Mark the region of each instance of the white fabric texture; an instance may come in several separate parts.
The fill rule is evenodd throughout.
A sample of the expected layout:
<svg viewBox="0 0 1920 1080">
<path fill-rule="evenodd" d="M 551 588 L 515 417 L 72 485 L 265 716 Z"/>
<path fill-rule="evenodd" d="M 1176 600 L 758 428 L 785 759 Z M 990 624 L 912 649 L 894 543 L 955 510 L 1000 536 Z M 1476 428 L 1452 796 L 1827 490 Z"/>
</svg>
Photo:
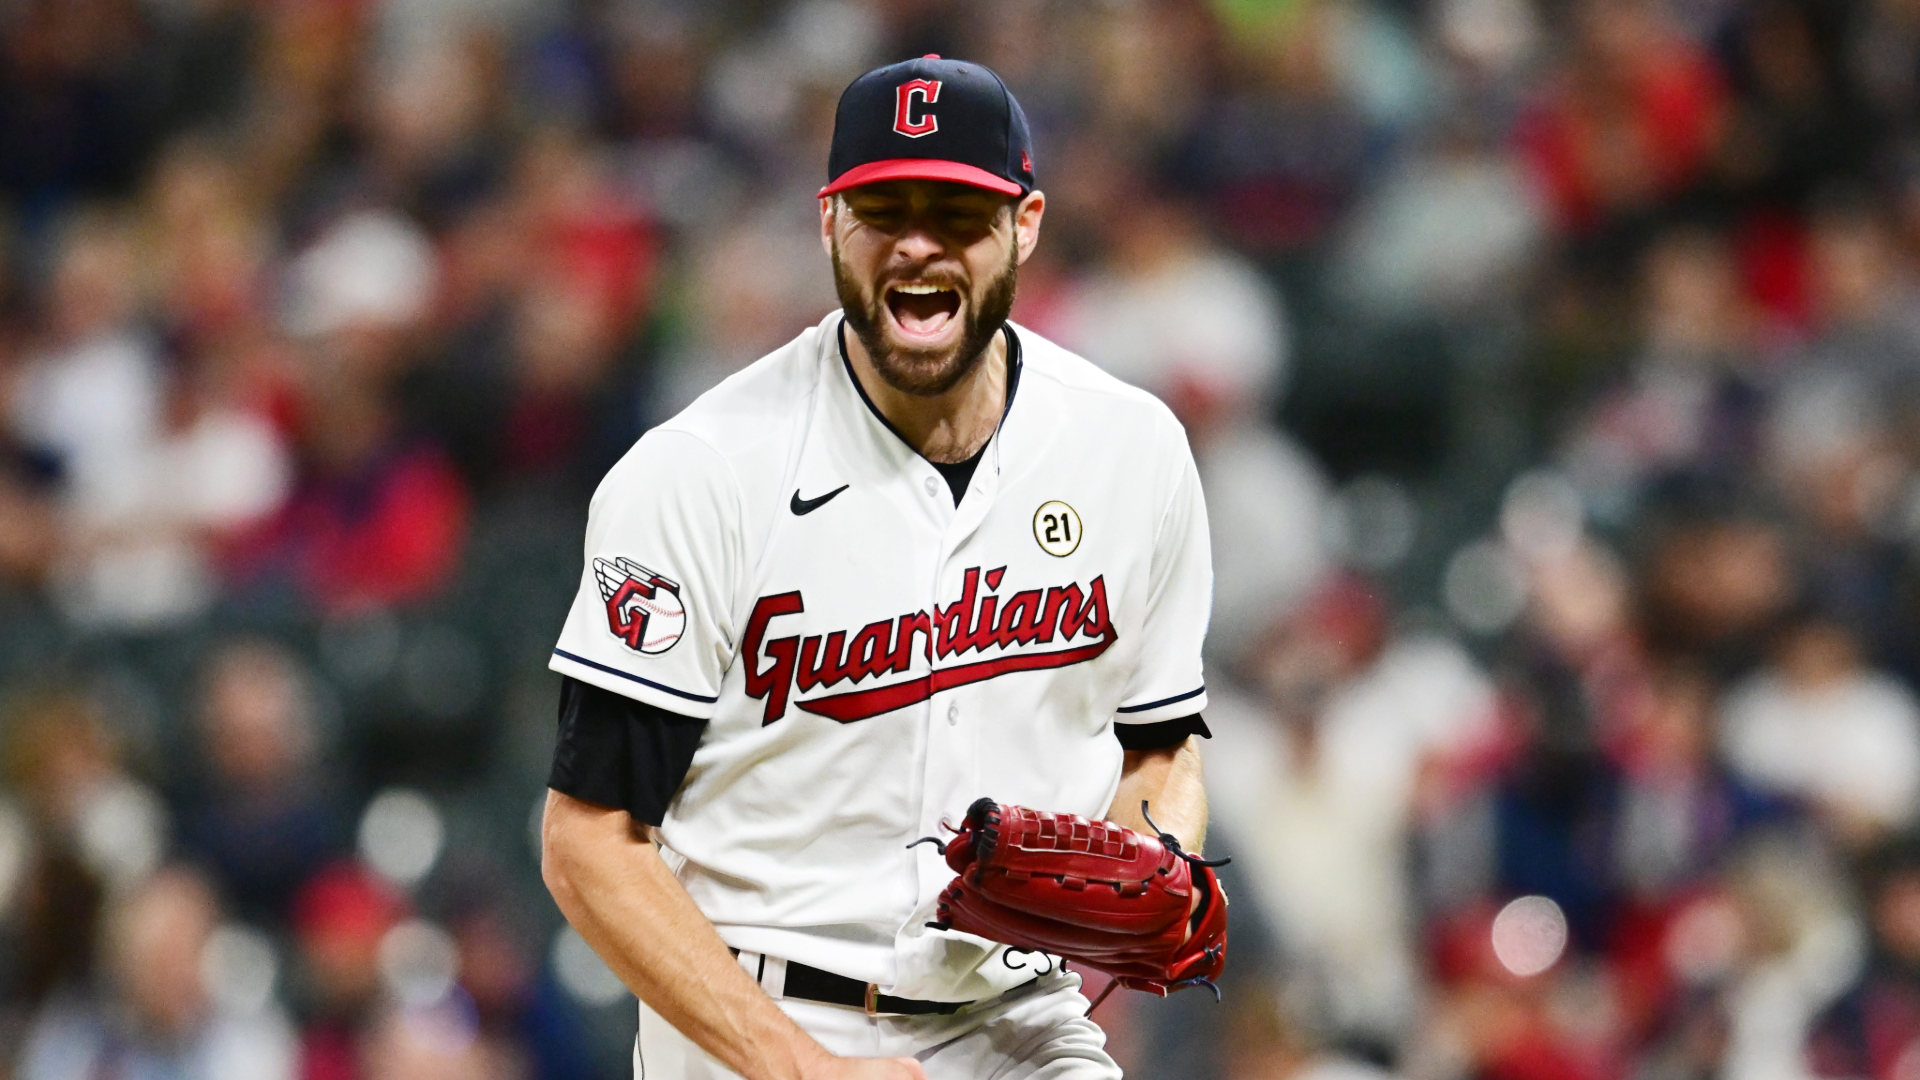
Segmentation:
<svg viewBox="0 0 1920 1080">
<path fill-rule="evenodd" d="M 1105 1051 L 1105 1034 L 1086 1016 L 1088 1001 L 1079 993 L 1080 977 L 1072 972 L 1057 972 L 995 1000 L 950 1016 L 868 1016 L 859 1009 L 792 1000 L 778 1002 L 783 1010 L 830 1051 L 844 1056 L 917 1058 L 930 1080 L 1119 1080 L 1122 1071 Z M 642 1002 L 634 1065 L 636 1080 L 738 1080 L 738 1076 L 685 1037 Z"/>
</svg>

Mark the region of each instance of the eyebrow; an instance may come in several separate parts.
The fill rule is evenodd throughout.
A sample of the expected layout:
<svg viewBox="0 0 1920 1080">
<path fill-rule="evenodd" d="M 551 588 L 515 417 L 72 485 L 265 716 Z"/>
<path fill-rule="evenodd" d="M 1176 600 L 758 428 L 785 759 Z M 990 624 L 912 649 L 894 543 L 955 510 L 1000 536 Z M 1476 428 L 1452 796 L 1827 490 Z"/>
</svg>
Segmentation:
<svg viewBox="0 0 1920 1080">
<path fill-rule="evenodd" d="M 956 214 L 991 218 L 997 223 L 1004 209 L 1009 220 L 1016 218 L 1016 203 L 997 201 L 990 193 L 960 192 L 939 197 L 933 200 L 920 212 Z M 907 211 L 911 209 L 912 200 L 903 194 L 868 191 L 841 193 L 842 204 L 853 214 Z M 875 205 L 861 205 L 860 199 L 872 200 Z"/>
</svg>

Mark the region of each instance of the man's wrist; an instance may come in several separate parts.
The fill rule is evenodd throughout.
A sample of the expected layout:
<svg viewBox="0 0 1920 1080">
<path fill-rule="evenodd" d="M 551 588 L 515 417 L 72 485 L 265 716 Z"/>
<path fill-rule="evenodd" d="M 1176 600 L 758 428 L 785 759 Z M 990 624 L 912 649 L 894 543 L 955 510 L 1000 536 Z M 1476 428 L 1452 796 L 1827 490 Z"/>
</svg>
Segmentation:
<svg viewBox="0 0 1920 1080">
<path fill-rule="evenodd" d="M 788 1046 L 788 1063 L 780 1080 L 785 1080 L 789 1076 L 794 1080 L 808 1080 L 827 1075 L 835 1056 L 796 1026 Z"/>
<path fill-rule="evenodd" d="M 781 1017 L 788 1020 L 783 1031 L 767 1032 L 765 1038 L 753 1040 L 753 1045 L 762 1048 L 761 1053 L 740 1070 L 750 1080 L 810 1080 L 814 1077 L 826 1075 L 834 1056 L 782 1012 Z"/>
</svg>

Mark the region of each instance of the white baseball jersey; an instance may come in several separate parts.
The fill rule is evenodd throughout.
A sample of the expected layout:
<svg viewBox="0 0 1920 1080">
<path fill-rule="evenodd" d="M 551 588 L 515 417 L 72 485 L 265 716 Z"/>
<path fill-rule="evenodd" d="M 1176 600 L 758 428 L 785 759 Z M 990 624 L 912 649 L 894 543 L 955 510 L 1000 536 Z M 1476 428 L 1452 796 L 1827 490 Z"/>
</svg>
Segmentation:
<svg viewBox="0 0 1920 1080">
<path fill-rule="evenodd" d="M 550 664 L 556 672 L 709 724 L 658 834 L 690 895 L 732 947 L 809 964 L 912 998 L 971 1001 L 1031 978 L 1026 959 L 976 937 L 929 928 L 937 895 L 953 876 L 932 845 L 907 848 L 982 797 L 1099 818 L 1116 794 L 1123 752 L 1109 725 L 1175 720 L 1205 707 L 1201 653 L 1212 593 L 1205 507 L 1183 429 L 1160 401 L 1019 327 L 1018 387 L 958 506 L 941 474 L 899 437 L 867 400 L 844 359 L 837 312 L 646 434 L 605 477 L 591 501 L 582 583 Z"/>
</svg>

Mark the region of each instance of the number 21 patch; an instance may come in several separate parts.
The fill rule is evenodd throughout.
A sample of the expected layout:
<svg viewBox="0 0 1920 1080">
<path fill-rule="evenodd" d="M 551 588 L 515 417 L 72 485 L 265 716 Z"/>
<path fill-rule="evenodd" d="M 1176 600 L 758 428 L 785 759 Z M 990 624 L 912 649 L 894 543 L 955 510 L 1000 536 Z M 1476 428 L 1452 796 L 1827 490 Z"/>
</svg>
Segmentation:
<svg viewBox="0 0 1920 1080">
<path fill-rule="evenodd" d="M 1057 500 L 1043 503 L 1036 512 L 1033 524 L 1034 536 L 1040 547 L 1052 556 L 1064 557 L 1076 550 L 1082 535 L 1081 521 L 1076 511 L 1066 503 Z"/>
</svg>

